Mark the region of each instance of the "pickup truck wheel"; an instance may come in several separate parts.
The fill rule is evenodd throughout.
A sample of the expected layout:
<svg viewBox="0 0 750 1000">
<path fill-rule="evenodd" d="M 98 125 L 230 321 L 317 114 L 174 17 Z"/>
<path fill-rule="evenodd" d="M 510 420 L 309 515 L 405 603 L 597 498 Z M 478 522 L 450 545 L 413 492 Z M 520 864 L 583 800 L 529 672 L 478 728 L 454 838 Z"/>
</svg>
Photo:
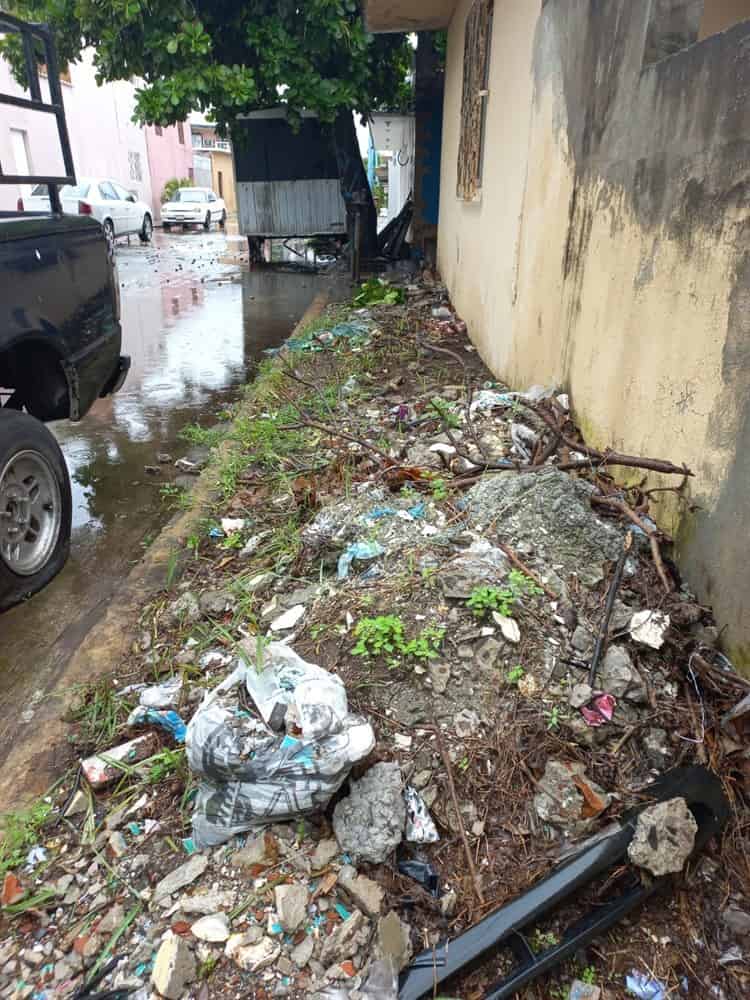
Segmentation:
<svg viewBox="0 0 750 1000">
<path fill-rule="evenodd" d="M 114 256 L 115 240 L 115 231 L 113 222 L 109 219 L 105 219 L 102 225 L 103 230 L 108 247 L 111 258 Z"/>
<path fill-rule="evenodd" d="M 210 212 L 207 212 L 204 222 L 204 231 L 210 231 L 211 225 L 211 216 Z"/>
<path fill-rule="evenodd" d="M 69 554 L 72 510 L 70 482 L 66 465 L 60 448 L 51 432 L 39 421 L 25 413 L 3 410 L 0 414 L 0 610 L 5 610 L 44 587 L 64 566 Z"/>
<path fill-rule="evenodd" d="M 171 224 L 167 223 L 162 223 L 162 228 L 164 232 L 170 232 L 171 230 Z"/>
<path fill-rule="evenodd" d="M 139 234 L 139 238 L 142 243 L 148 243 L 151 241 L 153 233 L 153 225 L 151 217 L 147 212 L 143 219 L 142 227 Z"/>
</svg>

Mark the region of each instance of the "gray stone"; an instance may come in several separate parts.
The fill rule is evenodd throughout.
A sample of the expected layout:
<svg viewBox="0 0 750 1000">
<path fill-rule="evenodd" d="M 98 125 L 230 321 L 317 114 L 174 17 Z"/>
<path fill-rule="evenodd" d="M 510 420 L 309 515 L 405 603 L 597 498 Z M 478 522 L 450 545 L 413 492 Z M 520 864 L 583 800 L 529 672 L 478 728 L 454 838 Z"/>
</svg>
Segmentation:
<svg viewBox="0 0 750 1000">
<path fill-rule="evenodd" d="M 275 904 L 281 926 L 289 933 L 295 932 L 303 922 L 307 914 L 308 890 L 304 885 L 296 884 L 280 885 L 275 888 Z"/>
<path fill-rule="evenodd" d="M 230 956 L 237 965 L 245 971 L 256 972 L 268 967 L 276 962 L 281 953 L 281 945 L 265 935 L 258 943 L 239 947 Z"/>
<path fill-rule="evenodd" d="M 268 864 L 269 859 L 266 856 L 266 849 L 265 838 L 262 833 L 260 836 L 249 838 L 243 848 L 233 854 L 231 860 L 231 864 L 237 867 L 248 868 L 257 865 Z"/>
<path fill-rule="evenodd" d="M 192 896 L 184 896 L 179 901 L 179 908 L 181 912 L 187 915 L 193 914 L 204 915 L 214 914 L 224 910 L 231 909 L 234 904 L 234 893 L 230 890 L 213 890 L 203 893 L 198 893 Z"/>
<path fill-rule="evenodd" d="M 355 868 L 347 865 L 342 868 L 339 874 L 338 883 L 344 890 L 356 906 L 361 909 L 370 916 L 378 916 L 381 912 L 384 895 L 384 891 L 378 883 L 364 876 L 358 875 Z"/>
<path fill-rule="evenodd" d="M 591 700 L 593 696 L 593 689 L 587 684 L 583 683 L 574 685 L 569 695 L 569 704 L 574 708 L 579 708 L 588 704 Z"/>
<path fill-rule="evenodd" d="M 457 907 L 458 899 L 456 891 L 451 889 L 445 893 L 440 899 L 440 906 L 442 915 L 450 918 L 455 912 Z"/>
<path fill-rule="evenodd" d="M 336 805 L 333 817 L 333 826 L 339 845 L 354 858 L 376 864 L 383 863 L 402 840 L 406 816 L 406 809 L 402 792 L 402 776 L 398 763 L 377 763 L 360 780 L 351 782 L 350 795 Z"/>
<path fill-rule="evenodd" d="M 199 607 L 202 613 L 208 616 L 217 617 L 229 612 L 233 611 L 236 606 L 236 599 L 230 591 L 224 589 L 204 591 L 199 598 Z"/>
<path fill-rule="evenodd" d="M 377 926 L 377 935 L 376 956 L 383 959 L 389 959 L 395 971 L 399 973 L 405 968 L 412 956 L 411 934 L 409 925 L 402 921 L 394 910 L 379 920 Z"/>
<path fill-rule="evenodd" d="M 417 790 L 420 791 L 428 786 L 432 777 L 432 772 L 428 769 L 424 769 L 417 772 L 412 779 L 411 785 Z"/>
<path fill-rule="evenodd" d="M 730 904 L 723 910 L 721 915 L 723 923 L 730 933 L 737 937 L 744 938 L 750 937 L 750 914 L 741 909 L 734 904 Z"/>
<path fill-rule="evenodd" d="M 491 636 L 484 639 L 476 645 L 475 655 L 476 661 L 479 668 L 490 673 L 494 673 L 502 664 L 501 659 L 504 648 L 503 642 Z"/>
<path fill-rule="evenodd" d="M 634 701 L 640 701 L 646 694 L 643 682 L 634 668 L 632 660 L 626 649 L 616 645 L 609 648 L 598 670 L 597 683 L 601 688 L 618 699 L 625 697 Z"/>
<path fill-rule="evenodd" d="M 286 977 L 294 975 L 296 971 L 295 967 L 291 960 L 282 954 L 279 958 L 276 964 L 276 969 L 279 974 Z"/>
<path fill-rule="evenodd" d="M 583 818 L 582 814 L 586 801 L 575 781 L 584 782 L 588 788 L 602 803 L 602 811 L 610 805 L 611 798 L 602 788 L 585 776 L 585 768 L 583 764 L 548 760 L 544 774 L 539 781 L 534 799 L 534 806 L 538 815 L 543 821 L 560 827 L 571 835 L 579 835 L 588 831 L 595 821 L 596 816 Z"/>
<path fill-rule="evenodd" d="M 267 592 L 272 585 L 275 578 L 273 573 L 267 572 L 262 572 L 243 582 L 243 590 L 249 594 L 261 594 Z"/>
<path fill-rule="evenodd" d="M 684 799 L 676 798 L 647 807 L 639 814 L 635 832 L 628 849 L 628 856 L 633 863 L 657 876 L 681 871 L 687 859 L 693 851 L 697 824 Z"/>
<path fill-rule="evenodd" d="M 540 562 L 563 567 L 563 575 L 574 572 L 589 586 L 602 579 L 602 564 L 607 560 L 616 560 L 622 548 L 624 530 L 620 525 L 600 520 L 593 511 L 590 502 L 593 485 L 550 467 L 538 473 L 509 473 L 486 476 L 465 494 L 466 510 L 470 524 L 486 525 L 502 516 L 503 539 L 514 549 L 523 541 L 533 543 Z"/>
<path fill-rule="evenodd" d="M 468 599 L 477 587 L 499 584 L 505 579 L 509 570 L 509 565 L 506 555 L 498 548 L 493 546 L 483 538 L 472 543 L 470 547 L 450 562 L 441 570 L 438 578 L 445 597 L 462 600 Z"/>
<path fill-rule="evenodd" d="M 319 841 L 311 857 L 311 865 L 313 870 L 320 870 L 330 864 L 339 855 L 339 845 L 335 838 L 330 838 Z"/>
<path fill-rule="evenodd" d="M 574 649 L 586 657 L 590 656 L 593 652 L 595 640 L 591 633 L 581 625 L 577 625 L 571 639 L 571 644 Z"/>
<path fill-rule="evenodd" d="M 118 902 L 107 911 L 107 912 L 102 918 L 96 928 L 98 934 L 112 934 L 119 926 L 122 922 L 125 915 L 124 908 Z"/>
<path fill-rule="evenodd" d="M 183 995 L 186 986 L 196 978 L 196 966 L 195 957 L 185 942 L 181 938 L 170 933 L 161 945 L 157 954 L 151 977 L 151 981 L 158 992 L 169 1000 L 179 1000 Z"/>
<path fill-rule="evenodd" d="M 167 617 L 173 625 L 178 625 L 184 623 L 195 623 L 200 620 L 202 616 L 199 604 L 195 594 L 190 591 L 187 591 L 169 605 L 167 609 Z"/>
<path fill-rule="evenodd" d="M 669 760 L 671 752 L 666 731 L 660 728 L 654 728 L 647 731 L 643 740 L 643 747 L 645 751 L 647 759 L 652 766 L 656 768 L 663 768 Z"/>
<path fill-rule="evenodd" d="M 368 944 L 370 933 L 369 923 L 362 912 L 355 909 L 348 918 L 336 927 L 334 931 L 323 943 L 320 955 L 320 962 L 325 966 L 329 966 L 334 963 L 339 963 L 354 956 Z"/>
<path fill-rule="evenodd" d="M 451 674 L 450 667 L 445 661 L 432 661 L 429 665 L 429 676 L 432 688 L 435 693 L 440 694 L 444 693 L 447 689 Z"/>
<path fill-rule="evenodd" d="M 66 981 L 72 977 L 76 971 L 72 964 L 67 959 L 63 959 L 55 963 L 53 976 L 54 975 L 55 982 L 60 983 Z"/>
<path fill-rule="evenodd" d="M 588 984 L 576 979 L 571 985 L 568 1000 L 600 1000 L 601 996 L 601 991 L 600 987 L 594 985 Z"/>
<path fill-rule="evenodd" d="M 290 957 L 295 966 L 300 969 L 304 968 L 308 963 L 312 957 L 314 949 L 315 942 L 312 936 L 306 936 L 304 940 L 292 950 Z"/>
<path fill-rule="evenodd" d="M 480 724 L 480 719 L 477 713 L 471 709 L 464 708 L 454 716 L 453 722 L 455 731 L 459 739 L 464 739 L 475 735 L 479 728 Z"/>
<path fill-rule="evenodd" d="M 154 889 L 153 902 L 157 903 L 195 881 L 204 873 L 208 865 L 208 857 L 201 854 L 195 854 L 185 863 L 174 870 L 162 879 Z"/>
<path fill-rule="evenodd" d="M 202 917 L 192 925 L 191 930 L 192 934 L 201 941 L 215 943 L 223 943 L 230 937 L 230 927 L 229 920 L 226 914 L 222 913 L 216 913 L 211 915 L 207 915 Z"/>
<path fill-rule="evenodd" d="M 87 810 L 88 806 L 88 798 L 86 794 L 82 789 L 77 789 L 65 811 L 64 816 L 70 818 Z"/>
</svg>

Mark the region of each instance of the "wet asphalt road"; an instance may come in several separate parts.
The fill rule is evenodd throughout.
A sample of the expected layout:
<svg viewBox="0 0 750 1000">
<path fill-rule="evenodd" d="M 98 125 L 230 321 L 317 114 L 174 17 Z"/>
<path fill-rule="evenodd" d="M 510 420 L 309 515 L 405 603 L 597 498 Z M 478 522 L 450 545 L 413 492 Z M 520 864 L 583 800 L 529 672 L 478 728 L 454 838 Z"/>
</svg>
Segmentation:
<svg viewBox="0 0 750 1000">
<path fill-rule="evenodd" d="M 265 348 L 280 344 L 320 289 L 330 286 L 331 277 L 248 270 L 244 237 L 201 232 L 167 235 L 156 233 L 153 246 L 118 245 L 116 256 L 122 297 L 123 352 L 131 355 L 132 367 L 126 384 L 117 396 L 99 400 L 80 424 L 62 423 L 52 426 L 66 457 L 73 484 L 73 530 L 71 558 L 63 572 L 46 590 L 0 617 L 0 762 L 6 757 L 10 743 L 32 728 L 34 707 L 64 670 L 65 664 L 151 539 L 171 515 L 159 491 L 167 477 L 153 477 L 143 470 L 162 452 L 179 458 L 190 447 L 177 434 L 189 422 L 213 425 L 223 405 L 235 398 Z"/>
</svg>

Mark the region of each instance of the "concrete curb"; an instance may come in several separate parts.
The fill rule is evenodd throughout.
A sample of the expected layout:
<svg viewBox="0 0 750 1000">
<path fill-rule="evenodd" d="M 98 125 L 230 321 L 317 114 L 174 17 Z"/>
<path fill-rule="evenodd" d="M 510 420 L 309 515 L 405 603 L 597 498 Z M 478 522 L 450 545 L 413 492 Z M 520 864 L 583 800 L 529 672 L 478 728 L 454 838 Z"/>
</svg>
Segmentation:
<svg viewBox="0 0 750 1000">
<path fill-rule="evenodd" d="M 46 791 L 72 761 L 67 738 L 67 724 L 62 720 L 73 700 L 76 687 L 112 672 L 128 657 L 133 639 L 133 625 L 138 619 L 141 606 L 164 587 L 169 566 L 176 553 L 184 551 L 184 543 L 195 523 L 210 507 L 215 497 L 213 461 L 196 480 L 191 509 L 175 516 L 164 528 L 109 601 L 105 611 L 86 632 L 61 673 L 49 689 L 34 716 L 33 723 L 20 730 L 18 740 L 6 759 L 0 778 L 0 799 L 3 813 L 22 808 Z M 319 292 L 289 335 L 294 335 L 322 312 L 330 300 L 330 292 Z M 219 445 L 219 458 L 230 454 L 234 446 L 230 440 Z"/>
</svg>

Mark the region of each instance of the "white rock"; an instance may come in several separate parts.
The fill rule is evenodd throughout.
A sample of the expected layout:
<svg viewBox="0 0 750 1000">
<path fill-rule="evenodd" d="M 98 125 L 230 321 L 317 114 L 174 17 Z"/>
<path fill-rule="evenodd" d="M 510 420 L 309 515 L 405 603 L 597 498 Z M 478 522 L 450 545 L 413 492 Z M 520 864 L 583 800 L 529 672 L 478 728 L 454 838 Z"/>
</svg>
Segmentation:
<svg viewBox="0 0 750 1000">
<path fill-rule="evenodd" d="M 492 617 L 495 622 L 500 628 L 505 639 L 515 644 L 519 643 L 521 638 L 520 628 L 515 620 L 504 616 L 497 612 L 493 612 Z"/>
<path fill-rule="evenodd" d="M 230 932 L 229 918 L 223 913 L 216 913 L 201 918 L 192 925 L 191 930 L 192 934 L 201 941 L 210 942 L 218 942 L 223 943 L 229 938 Z"/>
<path fill-rule="evenodd" d="M 292 961 L 297 967 L 301 969 L 305 967 L 312 957 L 315 943 L 312 936 L 307 936 L 298 946 L 293 949 L 290 956 Z"/>
<path fill-rule="evenodd" d="M 281 945 L 268 937 L 264 937 L 258 944 L 240 947 L 234 955 L 234 961 L 243 971 L 256 972 L 275 963 L 281 953 Z"/>
<path fill-rule="evenodd" d="M 195 958 L 185 942 L 181 938 L 170 933 L 165 939 L 160 946 L 152 973 L 151 980 L 157 991 L 168 1000 L 180 1000 L 184 993 L 186 986 L 196 978 L 196 965 Z"/>
<path fill-rule="evenodd" d="M 208 865 L 208 859 L 206 855 L 196 854 L 184 864 L 175 869 L 161 880 L 154 889 L 153 897 L 154 903 L 159 902 L 180 889 L 192 883 L 205 872 Z"/>
<path fill-rule="evenodd" d="M 227 536 L 240 531 L 245 527 L 245 519 L 225 517 L 221 519 L 221 528 Z"/>
<path fill-rule="evenodd" d="M 631 637 L 636 641 L 655 649 L 660 649 L 664 643 L 664 636 L 670 625 L 670 616 L 658 610 L 643 610 L 631 616 L 629 629 Z"/>
<path fill-rule="evenodd" d="M 271 622 L 270 627 L 271 631 L 285 631 L 293 629 L 303 617 L 305 613 L 305 609 L 304 605 L 296 605 Z"/>
<path fill-rule="evenodd" d="M 292 933 L 296 931 L 304 920 L 307 912 L 308 891 L 305 886 L 297 884 L 291 885 L 280 885 L 275 888 L 275 903 L 280 922 L 285 931 Z"/>
</svg>

